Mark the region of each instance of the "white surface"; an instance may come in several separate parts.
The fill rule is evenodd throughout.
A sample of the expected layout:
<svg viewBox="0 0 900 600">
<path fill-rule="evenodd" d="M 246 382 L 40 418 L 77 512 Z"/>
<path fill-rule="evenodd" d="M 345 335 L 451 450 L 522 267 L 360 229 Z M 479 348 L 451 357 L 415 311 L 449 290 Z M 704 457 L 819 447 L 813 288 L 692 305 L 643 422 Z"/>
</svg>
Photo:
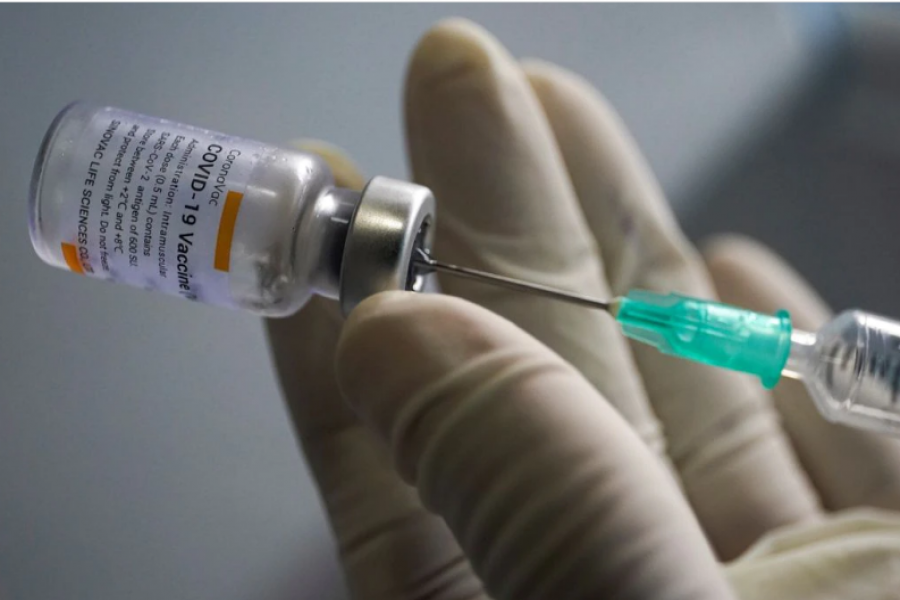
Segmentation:
<svg viewBox="0 0 900 600">
<path fill-rule="evenodd" d="M 343 594 L 332 542 L 276 389 L 258 320 L 248 316 L 94 282 L 43 266 L 32 253 L 26 227 L 27 186 L 37 145 L 54 114 L 73 98 L 90 99 L 269 142 L 300 136 L 324 138 L 350 149 L 368 173 L 405 175 L 400 111 L 402 78 L 408 53 L 428 25 L 443 15 L 467 14 L 494 31 L 516 54 L 553 60 L 582 72 L 602 88 L 625 117 L 668 190 L 682 196 L 709 167 L 806 66 L 806 57 L 779 8 L 774 6 L 303 6 L 24 6 L 0 5 L 0 119 L 4 217 L 0 222 L 1 280 L 0 353 L 0 597 L 11 599 L 229 599 L 338 598 Z"/>
</svg>

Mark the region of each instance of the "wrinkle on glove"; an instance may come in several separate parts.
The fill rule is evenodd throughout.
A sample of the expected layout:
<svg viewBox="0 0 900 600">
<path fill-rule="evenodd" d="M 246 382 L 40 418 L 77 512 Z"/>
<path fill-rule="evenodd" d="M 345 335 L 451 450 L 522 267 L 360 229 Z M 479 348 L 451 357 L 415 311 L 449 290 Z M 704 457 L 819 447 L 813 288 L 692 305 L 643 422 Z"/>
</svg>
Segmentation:
<svg viewBox="0 0 900 600">
<path fill-rule="evenodd" d="M 416 487 L 424 505 L 443 517 L 491 595 L 499 600 L 573 600 L 594 598 L 719 600 L 733 597 L 712 552 L 672 478 L 621 417 L 574 368 L 509 322 L 460 299 L 395 292 L 369 298 L 350 315 L 338 347 L 337 372 L 343 394 L 363 420 L 391 447 L 395 466 L 404 479 Z"/>
</svg>

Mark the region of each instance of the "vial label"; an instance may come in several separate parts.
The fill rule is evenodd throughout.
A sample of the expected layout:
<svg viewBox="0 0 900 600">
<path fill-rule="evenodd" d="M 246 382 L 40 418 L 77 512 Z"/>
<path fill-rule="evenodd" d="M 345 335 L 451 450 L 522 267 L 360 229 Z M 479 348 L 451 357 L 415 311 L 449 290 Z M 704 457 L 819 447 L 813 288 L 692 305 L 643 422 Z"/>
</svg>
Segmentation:
<svg viewBox="0 0 900 600">
<path fill-rule="evenodd" d="M 226 306 L 235 306 L 228 288 L 232 243 L 249 177 L 265 146 L 245 140 L 173 122 L 106 107 L 96 112 L 72 146 L 71 172 L 66 180 L 74 182 L 71 192 L 78 198 L 59 198 L 64 213 L 59 242 L 64 260 L 72 271 L 99 278 L 178 295 L 188 299 Z"/>
</svg>

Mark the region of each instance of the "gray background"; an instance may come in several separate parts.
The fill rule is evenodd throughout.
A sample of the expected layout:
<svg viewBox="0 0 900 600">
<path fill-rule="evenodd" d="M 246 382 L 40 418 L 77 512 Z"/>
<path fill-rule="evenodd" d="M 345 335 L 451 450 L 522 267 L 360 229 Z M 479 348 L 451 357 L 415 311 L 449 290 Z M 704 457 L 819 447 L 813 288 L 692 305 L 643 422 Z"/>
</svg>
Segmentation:
<svg viewBox="0 0 900 600">
<path fill-rule="evenodd" d="M 439 17 L 465 14 L 489 28 L 518 56 L 539 56 L 582 72 L 606 93 L 633 131 L 664 186 L 694 235 L 742 224 L 736 216 L 788 178 L 778 169 L 792 160 L 804 165 L 803 144 L 784 142 L 807 135 L 787 128 L 818 82 L 831 79 L 847 38 L 847 24 L 834 7 L 726 6 L 349 6 L 5 6 L 0 6 L 0 178 L 4 183 L 0 246 L 0 599 L 69 598 L 328 599 L 345 597 L 333 545 L 275 385 L 259 321 L 253 317 L 100 284 L 43 266 L 31 251 L 26 228 L 27 184 L 39 142 L 53 115 L 73 98 L 89 99 L 271 142 L 302 136 L 322 138 L 348 148 L 368 173 L 405 176 L 400 103 L 405 62 L 417 38 Z M 760 166 L 749 149 L 765 150 L 768 144 L 781 149 L 783 161 Z M 760 219 L 754 233 L 778 241 L 778 228 Z M 805 256 L 802 243 L 782 245 L 787 254 Z"/>
</svg>

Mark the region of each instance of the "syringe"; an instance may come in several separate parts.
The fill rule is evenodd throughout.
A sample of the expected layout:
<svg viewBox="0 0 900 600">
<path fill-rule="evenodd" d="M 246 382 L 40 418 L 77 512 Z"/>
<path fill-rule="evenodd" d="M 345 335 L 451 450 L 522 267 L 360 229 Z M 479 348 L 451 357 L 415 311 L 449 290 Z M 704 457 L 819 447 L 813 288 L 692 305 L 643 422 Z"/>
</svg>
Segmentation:
<svg viewBox="0 0 900 600">
<path fill-rule="evenodd" d="M 831 421 L 900 436 L 900 322 L 856 310 L 843 312 L 814 333 L 792 329 L 790 315 L 784 310 L 773 316 L 715 302 L 674 294 L 662 294 L 634 289 L 626 295 L 607 302 L 557 289 L 441 262 L 420 249 L 415 259 L 416 268 L 422 272 L 438 271 L 512 289 L 607 311 L 618 321 L 624 334 L 633 339 L 653 346 L 663 353 L 758 376 L 766 388 L 774 387 L 782 376 L 803 380 L 822 416 Z"/>
</svg>

